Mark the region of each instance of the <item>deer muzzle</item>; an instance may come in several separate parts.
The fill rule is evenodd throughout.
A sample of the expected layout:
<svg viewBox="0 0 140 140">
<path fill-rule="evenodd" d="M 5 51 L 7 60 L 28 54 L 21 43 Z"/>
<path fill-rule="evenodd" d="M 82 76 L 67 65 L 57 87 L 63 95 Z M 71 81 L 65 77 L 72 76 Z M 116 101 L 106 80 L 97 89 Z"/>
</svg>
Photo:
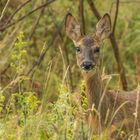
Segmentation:
<svg viewBox="0 0 140 140">
<path fill-rule="evenodd" d="M 87 61 L 86 61 L 81 64 L 81 68 L 86 71 L 92 70 L 92 69 L 96 66 L 91 63 L 93 62 Z"/>
</svg>

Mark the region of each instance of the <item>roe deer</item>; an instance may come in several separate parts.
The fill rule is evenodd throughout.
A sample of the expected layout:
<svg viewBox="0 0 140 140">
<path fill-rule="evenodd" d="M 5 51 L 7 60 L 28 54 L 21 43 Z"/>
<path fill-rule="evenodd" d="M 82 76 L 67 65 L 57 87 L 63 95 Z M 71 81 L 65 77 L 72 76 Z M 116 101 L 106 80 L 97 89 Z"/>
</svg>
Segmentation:
<svg viewBox="0 0 140 140">
<path fill-rule="evenodd" d="M 119 91 L 105 91 L 104 93 L 104 89 L 99 66 L 99 60 L 100 48 L 103 41 L 105 39 L 110 35 L 111 31 L 111 22 L 110 15 L 106 13 L 99 21 L 96 26 L 96 31 L 94 34 L 88 35 L 82 35 L 81 31 L 80 30 L 80 26 L 77 21 L 72 15 L 73 14 L 69 13 L 66 15 L 65 24 L 65 28 L 67 36 L 73 41 L 76 48 L 77 63 L 80 68 L 82 69 L 82 73 L 86 84 L 86 94 L 88 102 L 88 107 L 90 111 L 89 114 L 89 121 L 90 135 L 91 137 L 93 133 L 100 134 L 102 128 L 104 129 L 109 127 L 112 132 L 115 138 L 116 139 L 120 139 L 118 135 L 117 137 L 116 131 L 118 128 L 122 130 L 128 135 L 128 132 L 133 132 L 133 136 L 134 136 L 134 132 L 137 132 L 140 124 L 140 94 L 138 90 L 130 91 L 131 92 Z M 113 128 L 117 128 L 115 131 L 111 130 Z"/>
</svg>

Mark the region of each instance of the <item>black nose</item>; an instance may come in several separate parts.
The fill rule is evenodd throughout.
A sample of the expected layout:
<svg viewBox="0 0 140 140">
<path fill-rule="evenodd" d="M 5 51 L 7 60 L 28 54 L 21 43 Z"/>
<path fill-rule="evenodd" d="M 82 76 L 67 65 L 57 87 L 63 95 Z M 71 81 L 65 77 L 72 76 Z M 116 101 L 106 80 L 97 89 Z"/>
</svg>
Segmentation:
<svg viewBox="0 0 140 140">
<path fill-rule="evenodd" d="M 82 67 L 84 70 L 91 70 L 93 67 L 92 63 L 87 61 L 85 62 L 83 62 Z"/>
</svg>

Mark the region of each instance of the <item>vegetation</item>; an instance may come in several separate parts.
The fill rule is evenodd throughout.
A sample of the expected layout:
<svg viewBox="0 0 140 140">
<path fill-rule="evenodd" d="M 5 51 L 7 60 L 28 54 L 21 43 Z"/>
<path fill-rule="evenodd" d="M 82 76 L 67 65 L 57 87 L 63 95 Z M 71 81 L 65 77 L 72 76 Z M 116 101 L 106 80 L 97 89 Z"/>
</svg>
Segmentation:
<svg viewBox="0 0 140 140">
<path fill-rule="evenodd" d="M 81 72 L 76 63 L 74 44 L 66 37 L 65 32 L 64 21 L 66 13 L 69 11 L 80 21 L 83 26 L 83 32 L 90 33 L 94 32 L 98 17 L 95 16 L 90 4 L 90 0 L 84 1 L 84 9 L 82 9 L 82 1 L 68 0 L 1 0 L 0 3 L 0 81 L 0 140 L 60 140 L 88 140 L 87 109 L 87 100 L 85 96 L 85 87 L 81 77 Z M 119 9 L 115 29 L 115 39 L 120 51 L 120 55 L 125 72 L 126 77 L 129 91 L 130 90 L 137 88 L 140 81 L 140 16 L 139 12 L 140 2 L 135 0 L 120 0 L 119 5 Z M 108 88 L 112 89 L 121 90 L 123 87 L 122 82 L 112 47 L 112 45 L 108 39 L 104 44 L 101 50 L 101 65 L 104 78 L 109 81 Z M 104 0 L 94 0 L 94 3 L 101 16 L 106 12 L 110 13 L 112 20 L 112 24 L 114 22 L 116 11 L 116 1 Z M 106 133 L 102 133 L 101 140 L 106 140 Z M 92 137 L 95 140 L 99 138 L 96 135 Z M 84 16 L 83 22 L 81 12 L 83 12 Z M 119 134 L 123 135 L 124 131 Z"/>
</svg>

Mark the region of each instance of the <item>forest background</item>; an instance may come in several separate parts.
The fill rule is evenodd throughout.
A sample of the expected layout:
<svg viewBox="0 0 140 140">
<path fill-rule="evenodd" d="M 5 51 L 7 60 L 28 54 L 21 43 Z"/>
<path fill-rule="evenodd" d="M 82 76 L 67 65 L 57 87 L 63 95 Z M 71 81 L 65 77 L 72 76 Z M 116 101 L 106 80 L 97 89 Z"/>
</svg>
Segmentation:
<svg viewBox="0 0 140 140">
<path fill-rule="evenodd" d="M 78 67 L 76 61 L 74 45 L 71 40 L 66 37 L 64 23 L 66 12 L 71 12 L 81 24 L 83 34 L 93 33 L 97 22 L 105 12 L 110 13 L 112 22 L 112 33 L 107 41 L 105 41 L 101 50 L 101 69 L 105 80 L 109 81 L 108 87 L 109 89 L 124 90 L 131 90 L 137 88 L 140 81 L 140 0 L 80 0 L 0 0 L 0 139 L 5 140 L 70 140 L 74 139 L 85 140 L 87 139 L 88 129 L 85 119 L 85 115 L 87 107 L 87 102 L 85 96 L 84 97 L 85 91 L 84 81 L 82 80 L 81 71 Z M 97 139 L 95 135 L 93 139 Z M 105 140 L 106 136 L 102 136 Z"/>
</svg>

